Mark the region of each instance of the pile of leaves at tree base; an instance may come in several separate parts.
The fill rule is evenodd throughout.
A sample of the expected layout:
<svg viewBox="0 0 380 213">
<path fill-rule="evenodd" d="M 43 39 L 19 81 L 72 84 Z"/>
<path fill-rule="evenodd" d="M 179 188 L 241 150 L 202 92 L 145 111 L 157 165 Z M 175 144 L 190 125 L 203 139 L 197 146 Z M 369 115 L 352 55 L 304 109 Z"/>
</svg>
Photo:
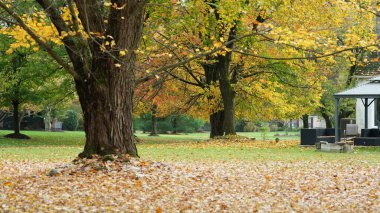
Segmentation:
<svg viewBox="0 0 380 213">
<path fill-rule="evenodd" d="M 108 173 L 125 172 L 130 174 L 132 178 L 138 178 L 144 176 L 144 173 L 149 171 L 152 167 L 156 168 L 160 168 L 165 167 L 165 164 L 157 162 L 145 161 L 140 160 L 136 158 L 131 157 L 127 155 L 104 155 L 106 156 L 93 155 L 92 158 L 76 158 L 72 163 L 61 165 L 48 171 L 46 175 L 53 177 L 53 176 L 70 175 L 85 175 L 89 173 Z"/>
</svg>

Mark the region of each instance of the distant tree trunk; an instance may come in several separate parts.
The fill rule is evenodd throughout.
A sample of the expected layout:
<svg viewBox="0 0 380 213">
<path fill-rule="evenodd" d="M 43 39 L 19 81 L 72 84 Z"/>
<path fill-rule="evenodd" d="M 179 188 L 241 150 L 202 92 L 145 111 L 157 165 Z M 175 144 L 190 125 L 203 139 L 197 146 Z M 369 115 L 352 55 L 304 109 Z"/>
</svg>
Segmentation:
<svg viewBox="0 0 380 213">
<path fill-rule="evenodd" d="M 236 74 L 239 70 L 231 70 L 230 66 L 232 59 L 232 52 L 228 52 L 224 55 L 218 55 L 217 60 L 217 69 L 220 77 L 219 81 L 221 82 L 219 86 L 221 93 L 223 101 L 224 111 L 224 131 L 225 135 L 236 135 L 235 124 L 235 103 L 236 93 L 232 85 L 232 84 L 236 83 Z M 229 36 L 229 41 L 234 39 L 236 35 L 236 25 L 230 29 Z M 226 47 L 231 49 L 233 48 L 233 44 L 231 44 Z M 231 74 L 230 70 L 234 72 L 234 74 Z"/>
<path fill-rule="evenodd" d="M 157 106 L 155 103 L 152 107 L 152 112 L 151 110 L 152 115 L 151 119 L 152 123 L 152 129 L 150 135 L 151 136 L 158 136 L 157 125 Z"/>
<path fill-rule="evenodd" d="M 324 119 L 326 123 L 326 128 L 333 128 L 333 127 L 332 120 L 331 122 L 330 116 L 329 116 L 325 113 L 321 113 L 321 114 Z"/>
<path fill-rule="evenodd" d="M 14 129 L 14 133 L 15 135 L 19 135 L 20 134 L 20 130 L 19 113 L 19 104 L 20 104 L 18 99 L 14 99 L 13 101 L 12 99 L 13 113 L 13 117 Z"/>
<path fill-rule="evenodd" d="M 302 116 L 303 126 L 303 128 L 309 128 L 309 124 L 308 119 L 309 119 L 309 115 L 306 114 Z"/>
<path fill-rule="evenodd" d="M 209 120 L 211 127 L 210 138 L 213 138 L 219 136 L 223 136 L 224 134 L 224 110 L 220 110 L 218 111 L 213 113 L 209 116 Z M 219 73 L 217 69 L 216 68 L 216 64 L 215 62 L 212 62 L 203 64 L 202 65 L 205 72 L 206 82 L 209 87 L 211 84 L 215 84 L 219 79 Z M 210 95 L 207 99 L 211 100 L 216 97 Z M 207 57 L 207 60 L 211 61 L 215 59 L 211 57 Z"/>
<path fill-rule="evenodd" d="M 210 115 L 210 121 L 211 127 L 210 138 L 213 138 L 219 136 L 223 136 L 224 134 L 224 112 L 225 111 L 221 110 Z"/>
<path fill-rule="evenodd" d="M 12 100 L 13 114 L 13 125 L 14 133 L 6 135 L 5 136 L 6 138 L 23 139 L 31 139 L 28 136 L 20 133 L 20 118 L 19 109 L 20 103 L 19 99 L 14 99 Z"/>
<path fill-rule="evenodd" d="M 357 68 L 357 64 L 353 64 L 355 65 L 351 65 L 349 70 L 349 74 L 346 81 L 346 86 L 347 88 L 350 87 L 351 84 L 353 80 L 354 76 L 355 73 Z M 363 52 L 362 51 L 362 50 L 357 49 L 356 52 Z M 356 58 L 358 55 L 359 54 L 355 53 Z"/>
<path fill-rule="evenodd" d="M 178 133 L 177 131 L 178 125 L 177 127 L 178 123 L 178 115 L 175 115 L 172 120 L 173 134 L 177 134 Z"/>
<path fill-rule="evenodd" d="M 235 126 L 235 98 L 236 94 L 230 84 L 226 83 L 228 84 L 221 83 L 220 90 L 221 88 L 223 98 L 224 110 L 224 131 L 225 135 L 236 135 Z"/>
<path fill-rule="evenodd" d="M 51 121 L 52 123 L 51 112 L 51 107 L 49 106 L 46 107 L 46 112 L 44 117 L 45 131 L 51 131 L 52 124 Z"/>
<path fill-rule="evenodd" d="M 289 134 L 289 130 L 290 122 L 287 120 L 285 120 L 284 123 L 285 131 L 285 135 L 288 136 Z"/>
<path fill-rule="evenodd" d="M 13 114 L 13 131 L 15 131 L 11 134 L 5 135 L 6 138 L 25 139 L 30 139 L 30 137 L 26 135 L 20 133 L 20 111 L 19 113 L 20 107 L 20 100 L 17 98 L 16 98 L 12 100 Z"/>
</svg>

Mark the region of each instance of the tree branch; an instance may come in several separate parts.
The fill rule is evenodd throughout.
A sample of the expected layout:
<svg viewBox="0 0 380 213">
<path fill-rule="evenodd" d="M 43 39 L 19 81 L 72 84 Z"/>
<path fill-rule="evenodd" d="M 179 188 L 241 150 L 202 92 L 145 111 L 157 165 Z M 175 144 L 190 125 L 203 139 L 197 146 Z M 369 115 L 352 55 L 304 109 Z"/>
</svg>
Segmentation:
<svg viewBox="0 0 380 213">
<path fill-rule="evenodd" d="M 50 56 L 57 61 L 58 64 L 60 65 L 76 79 L 79 80 L 80 78 L 78 74 L 74 71 L 73 67 L 68 64 L 45 42 L 31 29 L 27 26 L 23 20 L 11 9 L 7 7 L 4 3 L 0 2 L 0 8 L 1 8 L 7 12 L 10 16 L 14 18 L 17 23 L 38 43 L 43 49 L 45 49 Z"/>
<path fill-rule="evenodd" d="M 153 71 L 151 76 L 148 76 L 144 78 L 140 79 L 137 80 L 136 83 L 137 84 L 147 81 L 153 77 L 159 72 L 164 70 L 173 68 L 178 67 L 195 60 L 206 56 L 211 55 L 221 50 L 225 49 L 225 48 L 233 43 L 248 37 L 259 34 L 260 33 L 254 32 L 247 34 L 236 38 L 224 43 L 223 45 L 212 50 L 201 53 L 192 57 L 187 58 L 175 63 L 161 67 Z"/>
<path fill-rule="evenodd" d="M 373 44 L 362 47 L 356 47 L 348 48 L 334 52 L 326 54 L 318 55 L 319 56 L 305 57 L 272 57 L 259 55 L 251 53 L 245 52 L 239 51 L 241 50 L 233 49 L 232 51 L 237 53 L 240 54 L 257 58 L 265 59 L 270 60 L 295 60 L 312 59 L 323 58 L 332 56 L 337 55 L 344 52 L 351 51 L 357 49 L 364 49 L 370 47 L 378 47 L 378 45 L 376 44 Z"/>
<path fill-rule="evenodd" d="M 77 8 L 79 12 L 79 17 L 81 21 L 82 19 L 82 24 L 87 33 L 89 34 L 92 32 L 102 33 L 105 32 L 105 26 L 103 18 L 104 11 L 103 10 L 103 6 L 99 1 L 91 0 L 74 0 L 76 4 Z"/>
<path fill-rule="evenodd" d="M 41 5 L 41 6 L 46 12 L 49 15 L 52 22 L 57 29 L 60 34 L 62 31 L 69 32 L 70 30 L 70 29 L 65 22 L 61 16 L 60 13 L 57 8 L 54 7 L 52 2 L 49 0 L 36 0 L 37 3 Z"/>
</svg>

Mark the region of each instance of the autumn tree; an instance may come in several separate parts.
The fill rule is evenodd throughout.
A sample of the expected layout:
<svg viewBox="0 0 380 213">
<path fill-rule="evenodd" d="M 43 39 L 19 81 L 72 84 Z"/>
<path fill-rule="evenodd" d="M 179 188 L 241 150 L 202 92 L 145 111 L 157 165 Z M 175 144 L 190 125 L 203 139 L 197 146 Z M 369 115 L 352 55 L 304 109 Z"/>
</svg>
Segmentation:
<svg viewBox="0 0 380 213">
<path fill-rule="evenodd" d="M 137 65 L 136 61 L 143 30 L 144 22 L 151 17 L 149 11 L 154 11 L 161 6 L 168 6 L 177 5 L 177 1 L 158 1 L 154 4 L 150 4 L 148 13 L 146 11 L 148 0 L 93 0 L 89 1 L 75 0 L 60 1 L 40 0 L 23 2 L 5 1 L 0 1 L 0 7 L 8 16 L 3 15 L 2 19 L 8 22 L 17 23 L 16 27 L 3 27 L 3 31 L 10 31 L 6 34 L 13 36 L 19 45 L 38 46 L 49 54 L 74 80 L 76 89 L 84 115 L 84 127 L 86 134 L 86 142 L 84 150 L 79 156 L 86 157 L 95 154 L 105 155 L 110 154 L 126 153 L 132 156 L 137 156 L 137 151 L 134 143 L 132 119 L 133 97 L 136 80 Z M 170 64 L 153 71 L 158 72 L 185 64 L 202 56 L 201 53 L 199 56 L 189 57 L 178 63 Z M 66 52 L 64 56 L 51 49 L 51 43 L 64 45 Z M 26 3 L 35 5 L 29 8 L 31 12 L 22 14 L 17 12 L 17 7 Z M 142 82 L 151 77 L 149 76 L 137 82 Z M 209 54 L 218 50 L 216 49 L 203 54 Z"/>
<path fill-rule="evenodd" d="M 146 2 L 138 0 L 100 1 L 63 1 L 35 0 L 41 10 L 28 17 L 24 18 L 14 12 L 11 6 L 2 1 L 0 7 L 27 33 L 34 44 L 38 45 L 51 55 L 74 79 L 76 90 L 84 113 L 84 126 L 86 134 L 86 144 L 83 152 L 80 156 L 84 157 L 94 154 L 104 154 L 127 153 L 133 156 L 137 156 L 137 151 L 133 141 L 132 118 L 132 101 L 134 88 L 135 62 L 136 56 L 135 51 L 139 44 L 142 32 Z M 28 25 L 28 20 L 34 16 L 53 28 L 53 38 L 58 39 L 65 47 L 70 63 L 62 56 L 53 50 L 48 43 L 48 38 L 44 37 L 46 32 L 37 32 L 32 26 Z M 47 23 L 45 18 L 50 19 Z"/>
<path fill-rule="evenodd" d="M 236 106 L 238 96 L 237 91 L 251 90 L 243 82 L 255 81 L 259 75 L 265 80 L 284 83 L 283 78 L 289 78 L 285 83 L 289 85 L 293 79 L 302 77 L 302 72 L 307 72 L 303 67 L 310 68 L 316 74 L 308 73 L 316 77 L 321 76 L 320 80 L 324 80 L 325 70 L 321 65 L 331 66 L 334 61 L 333 56 L 337 54 L 348 57 L 352 54 L 352 50 L 370 48 L 377 46 L 373 28 L 373 14 L 363 11 L 356 2 L 342 1 L 331 2 L 322 0 L 318 1 L 270 1 L 266 2 L 252 1 L 207 1 L 197 0 L 193 1 L 186 1 L 171 15 L 180 21 L 173 24 L 168 21 L 151 36 L 166 50 L 166 54 L 161 55 L 181 62 L 183 57 L 218 47 L 223 47 L 218 51 L 207 55 L 194 63 L 172 71 L 172 75 L 181 81 L 198 85 L 201 89 L 219 87 L 222 106 L 219 111 L 215 111 L 211 114 L 210 121 L 217 120 L 223 131 L 215 131 L 215 134 L 235 134 L 234 125 Z M 277 61 L 289 68 L 286 72 L 276 69 L 270 69 L 259 65 L 273 64 Z M 313 79 L 298 85 L 298 81 L 292 86 L 303 87 L 305 92 L 313 86 Z M 219 119 L 213 119 L 213 113 L 219 113 L 223 112 Z M 339 44 L 338 38 L 344 38 L 344 45 Z M 320 96 L 310 97 L 315 99 L 317 104 Z M 268 72 L 278 80 L 268 76 Z M 213 94 L 208 97 L 213 99 Z M 313 88 L 319 90 L 318 86 Z"/>
<path fill-rule="evenodd" d="M 71 81 L 64 76 L 62 71 L 56 63 L 51 63 L 50 59 L 46 58 L 46 54 L 43 52 L 37 52 L 31 48 L 20 47 L 12 49 L 12 53 L 6 53 L 11 42 L 8 38 L 3 37 L 0 41 L 1 47 L 0 51 L 1 57 L 0 62 L 2 69 L 0 72 L 0 81 L 1 85 L 0 90 L 0 104 L 5 107 L 12 105 L 14 133 L 7 136 L 8 137 L 19 138 L 28 138 L 27 136 L 20 133 L 20 124 L 27 112 L 32 111 L 43 111 L 45 103 L 48 99 L 53 101 L 54 97 L 65 99 L 71 97 L 69 93 L 72 87 Z"/>
</svg>

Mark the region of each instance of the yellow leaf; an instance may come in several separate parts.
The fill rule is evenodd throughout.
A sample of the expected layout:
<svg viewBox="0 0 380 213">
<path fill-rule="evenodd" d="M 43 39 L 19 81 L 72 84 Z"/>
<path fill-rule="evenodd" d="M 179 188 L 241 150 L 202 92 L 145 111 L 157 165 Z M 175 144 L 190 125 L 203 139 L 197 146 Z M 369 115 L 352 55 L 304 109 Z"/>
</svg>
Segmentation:
<svg viewBox="0 0 380 213">
<path fill-rule="evenodd" d="M 126 55 L 126 51 L 125 50 L 121 50 L 119 53 L 120 56 L 125 56 Z"/>
</svg>

